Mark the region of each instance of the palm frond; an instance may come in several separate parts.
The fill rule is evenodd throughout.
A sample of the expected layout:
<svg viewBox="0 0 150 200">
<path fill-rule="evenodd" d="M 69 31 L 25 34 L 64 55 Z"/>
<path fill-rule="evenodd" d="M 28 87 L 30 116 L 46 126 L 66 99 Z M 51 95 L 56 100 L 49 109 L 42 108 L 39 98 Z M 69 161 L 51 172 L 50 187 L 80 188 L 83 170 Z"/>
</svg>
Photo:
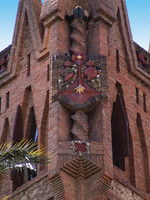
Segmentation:
<svg viewBox="0 0 150 200">
<path fill-rule="evenodd" d="M 8 195 L 9 196 L 5 196 L 0 199 L 1 200 L 8 200 L 6 199 L 10 196 Z"/>
<path fill-rule="evenodd" d="M 37 142 L 27 141 L 24 140 L 20 142 L 15 144 L 16 145 L 12 145 L 12 143 L 2 145 L 1 147 L 0 145 L 0 173 L 1 173 L 7 169 L 11 169 L 23 167 L 31 167 L 31 165 L 34 166 L 38 164 L 40 165 L 44 165 L 48 163 L 50 158 L 49 157 L 48 155 L 44 153 L 44 149 L 37 149 Z"/>
</svg>

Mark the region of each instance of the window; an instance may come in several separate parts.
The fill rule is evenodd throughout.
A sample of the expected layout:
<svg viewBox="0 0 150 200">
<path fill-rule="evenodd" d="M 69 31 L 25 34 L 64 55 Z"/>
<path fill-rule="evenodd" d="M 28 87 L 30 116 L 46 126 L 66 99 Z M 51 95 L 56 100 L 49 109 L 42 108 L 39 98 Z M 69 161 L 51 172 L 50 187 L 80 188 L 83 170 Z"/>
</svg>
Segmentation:
<svg viewBox="0 0 150 200">
<path fill-rule="evenodd" d="M 122 97 L 120 93 L 117 93 L 116 100 L 114 103 L 112 117 L 111 125 L 112 127 L 112 142 L 113 160 L 113 164 L 122 170 L 125 171 L 125 156 L 126 158 L 129 154 L 129 129 L 128 122 L 125 109 L 123 102 Z"/>
<path fill-rule="evenodd" d="M 38 134 L 36 122 L 34 108 L 35 107 L 31 107 L 30 110 L 28 120 L 28 124 L 27 128 L 26 139 L 31 140 L 29 141 L 37 142 Z M 29 180 L 33 179 L 36 175 L 37 174 L 36 171 L 36 167 L 38 166 L 31 166 L 31 168 L 28 168 L 28 175 L 27 179 Z"/>
<path fill-rule="evenodd" d="M 146 95 L 147 94 L 143 93 L 143 108 L 144 112 L 147 112 L 146 101 Z"/>
<path fill-rule="evenodd" d="M 119 51 L 120 50 L 116 49 L 116 66 L 117 72 L 120 72 L 120 68 L 119 57 Z"/>
<path fill-rule="evenodd" d="M 14 123 L 13 131 L 12 136 L 12 140 L 14 146 L 17 142 L 20 142 L 23 138 L 23 132 L 22 115 L 22 111 L 20 105 L 18 105 L 16 111 L 16 113 Z M 11 179 L 13 182 L 13 190 L 14 192 L 17 188 L 17 187 L 21 186 L 24 182 L 24 174 L 23 170 L 19 170 L 19 172 L 16 168 L 16 170 L 12 170 L 11 173 Z"/>
<path fill-rule="evenodd" d="M 10 92 L 7 92 L 6 95 L 6 108 L 9 108 L 9 100 Z"/>
<path fill-rule="evenodd" d="M 49 81 L 49 65 L 47 65 L 47 81 Z"/>
<path fill-rule="evenodd" d="M 28 54 L 27 57 L 27 76 L 31 75 L 30 74 L 31 62 L 30 54 Z"/>
<path fill-rule="evenodd" d="M 139 91 L 137 87 L 136 90 L 136 103 L 139 104 Z"/>
<path fill-rule="evenodd" d="M 20 170 L 21 171 L 13 170 L 11 173 L 11 178 L 13 182 L 13 191 L 14 191 L 23 184 L 27 181 L 33 179 L 36 175 L 36 170 L 37 170 L 36 166 L 30 165 L 28 165 L 27 170 L 28 171 Z M 22 114 L 22 110 L 19 104 L 17 107 L 17 109 L 14 123 L 13 132 L 13 145 L 18 142 L 20 142 L 23 138 L 23 131 Z M 37 141 L 38 134 L 37 129 L 35 118 L 34 109 L 35 108 L 31 107 L 29 113 L 27 130 L 26 139 L 29 140 L 34 141 L 32 142 Z"/>
</svg>

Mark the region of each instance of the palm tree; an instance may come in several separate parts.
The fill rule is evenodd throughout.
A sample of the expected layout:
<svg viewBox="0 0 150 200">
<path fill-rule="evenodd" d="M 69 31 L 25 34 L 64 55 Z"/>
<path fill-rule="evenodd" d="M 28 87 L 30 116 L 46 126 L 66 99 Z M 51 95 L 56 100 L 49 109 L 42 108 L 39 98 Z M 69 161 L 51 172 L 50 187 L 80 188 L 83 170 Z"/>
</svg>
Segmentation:
<svg viewBox="0 0 150 200">
<path fill-rule="evenodd" d="M 37 164 L 42 165 L 44 165 L 48 163 L 49 162 L 49 158 L 47 154 L 44 154 L 44 149 L 37 149 L 37 144 L 36 142 L 26 141 L 22 140 L 22 141 L 13 145 L 12 144 L 12 143 L 0 145 L 0 173 L 3 173 L 5 170 L 10 169 L 12 170 L 17 169 L 17 170 L 31 168 L 29 169 L 36 170 L 35 167 Z"/>
<path fill-rule="evenodd" d="M 27 171 L 31 171 L 36 173 L 37 168 L 37 164 L 42 165 L 46 165 L 49 161 L 50 158 L 49 158 L 47 154 L 44 153 L 44 149 L 37 149 L 37 143 L 35 142 L 22 140 L 22 141 L 13 145 L 12 143 L 0 145 L 0 174 L 5 172 L 5 171 L 9 169 L 11 172 L 11 174 L 16 173 L 17 170 L 17 174 L 18 173 L 23 171 L 27 179 Z M 10 196 L 5 196 L 0 200 L 5 200 Z"/>
</svg>

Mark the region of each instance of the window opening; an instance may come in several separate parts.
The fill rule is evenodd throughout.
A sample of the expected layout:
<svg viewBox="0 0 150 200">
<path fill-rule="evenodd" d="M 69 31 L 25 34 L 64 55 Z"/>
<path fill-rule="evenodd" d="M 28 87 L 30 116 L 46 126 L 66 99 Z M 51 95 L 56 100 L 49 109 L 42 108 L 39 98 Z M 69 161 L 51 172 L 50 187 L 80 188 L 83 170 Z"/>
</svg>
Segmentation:
<svg viewBox="0 0 150 200">
<path fill-rule="evenodd" d="M 147 112 L 146 101 L 146 95 L 147 94 L 143 93 L 143 108 L 144 112 Z"/>
<path fill-rule="evenodd" d="M 33 142 L 37 142 L 38 134 L 36 122 L 34 109 L 32 106 L 30 109 L 28 121 L 27 135 L 27 139 Z M 29 167 L 28 165 L 28 169 L 27 171 L 28 175 L 27 179 L 30 180 L 34 178 L 37 174 L 37 167 L 36 165 L 32 166 L 34 165 L 30 165 Z"/>
<path fill-rule="evenodd" d="M 47 65 L 47 81 L 49 81 L 49 65 Z"/>
<path fill-rule="evenodd" d="M 7 92 L 6 95 L 6 108 L 9 108 L 9 100 L 10 92 Z"/>
<path fill-rule="evenodd" d="M 139 91 L 137 87 L 136 90 L 136 103 L 139 104 Z"/>
<path fill-rule="evenodd" d="M 31 62 L 31 57 L 29 53 L 27 56 L 27 76 L 31 75 L 30 74 Z"/>
<path fill-rule="evenodd" d="M 113 107 L 112 119 L 111 123 L 112 129 L 112 142 L 113 160 L 113 164 L 117 167 L 124 171 L 125 171 L 125 156 L 126 158 L 129 154 L 129 129 L 128 122 L 125 109 L 123 103 L 122 97 L 121 96 L 119 92 L 116 97 L 116 100 Z"/>
<path fill-rule="evenodd" d="M 20 106 L 21 105 L 18 105 L 16 111 L 16 113 L 14 123 L 12 135 L 12 139 L 13 145 L 14 145 L 19 142 L 23 139 L 23 132 L 22 115 L 22 110 Z M 24 171 L 20 169 L 21 170 L 19 170 L 16 169 L 11 171 L 11 179 L 13 182 L 13 191 L 14 191 L 24 183 Z"/>
<path fill-rule="evenodd" d="M 119 51 L 120 50 L 116 49 L 116 66 L 117 72 L 120 72 L 120 68 L 119 55 Z"/>
</svg>

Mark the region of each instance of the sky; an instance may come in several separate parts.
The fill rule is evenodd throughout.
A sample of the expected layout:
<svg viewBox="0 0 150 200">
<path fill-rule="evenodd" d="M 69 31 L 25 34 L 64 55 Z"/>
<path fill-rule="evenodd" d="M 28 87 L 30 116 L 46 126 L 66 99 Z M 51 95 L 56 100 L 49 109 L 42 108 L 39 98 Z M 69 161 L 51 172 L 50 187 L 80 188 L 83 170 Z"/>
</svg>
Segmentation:
<svg viewBox="0 0 150 200">
<path fill-rule="evenodd" d="M 147 50 L 148 50 L 150 37 L 150 27 L 149 23 L 150 19 L 150 10 L 149 12 L 150 6 L 150 0 L 126 0 L 126 2 L 128 13 L 133 39 L 136 42 L 142 47 Z M 0 51 L 7 47 L 8 46 L 12 43 L 12 40 L 15 23 L 17 11 L 19 0 L 0 0 Z"/>
</svg>

